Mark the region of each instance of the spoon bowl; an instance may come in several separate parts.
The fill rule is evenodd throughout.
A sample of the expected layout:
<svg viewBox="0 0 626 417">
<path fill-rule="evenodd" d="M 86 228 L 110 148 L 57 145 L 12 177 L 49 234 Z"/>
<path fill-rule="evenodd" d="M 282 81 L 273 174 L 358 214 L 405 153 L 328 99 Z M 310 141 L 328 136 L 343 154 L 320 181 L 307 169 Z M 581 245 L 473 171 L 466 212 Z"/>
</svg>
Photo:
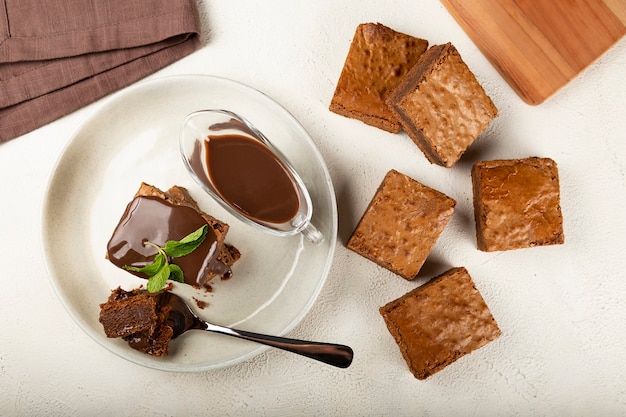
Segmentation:
<svg viewBox="0 0 626 417">
<path fill-rule="evenodd" d="M 158 295 L 160 305 L 170 307 L 166 320 L 167 325 L 173 329 L 173 339 L 190 330 L 201 330 L 239 338 L 277 348 L 304 356 L 340 368 L 347 368 L 351 364 L 353 357 L 353 350 L 348 346 L 337 344 L 307 341 L 267 335 L 231 328 L 210 323 L 198 317 L 181 297 L 169 291 L 164 291 Z"/>
</svg>

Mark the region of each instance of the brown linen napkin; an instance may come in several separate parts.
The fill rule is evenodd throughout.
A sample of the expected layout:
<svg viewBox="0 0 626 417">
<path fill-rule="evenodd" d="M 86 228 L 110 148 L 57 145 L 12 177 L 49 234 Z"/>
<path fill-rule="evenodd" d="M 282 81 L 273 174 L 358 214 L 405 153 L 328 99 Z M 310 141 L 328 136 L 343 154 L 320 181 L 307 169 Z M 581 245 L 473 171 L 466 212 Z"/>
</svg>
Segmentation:
<svg viewBox="0 0 626 417">
<path fill-rule="evenodd" d="M 200 25 L 195 0 L 46 0 L 0 0 L 0 143 L 29 132 L 136 81 L 182 58 L 200 47 Z"/>
</svg>

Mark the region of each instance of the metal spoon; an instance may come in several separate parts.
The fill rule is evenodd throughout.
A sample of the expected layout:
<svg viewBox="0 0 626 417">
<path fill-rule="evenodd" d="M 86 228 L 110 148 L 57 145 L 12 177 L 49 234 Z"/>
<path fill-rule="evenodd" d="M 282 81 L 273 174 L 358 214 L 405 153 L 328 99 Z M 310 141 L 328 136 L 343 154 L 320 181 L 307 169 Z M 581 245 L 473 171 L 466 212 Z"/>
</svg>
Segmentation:
<svg viewBox="0 0 626 417">
<path fill-rule="evenodd" d="M 218 333 L 251 341 L 274 347 L 301 355 L 341 368 L 346 368 L 351 364 L 353 357 L 353 350 L 348 346 L 336 344 L 306 341 L 260 334 L 247 331 L 234 329 L 209 323 L 199 318 L 181 297 L 168 291 L 159 294 L 159 302 L 163 305 L 169 305 L 171 309 L 168 314 L 167 323 L 173 330 L 173 338 L 177 337 L 189 330 L 203 330 Z"/>
</svg>

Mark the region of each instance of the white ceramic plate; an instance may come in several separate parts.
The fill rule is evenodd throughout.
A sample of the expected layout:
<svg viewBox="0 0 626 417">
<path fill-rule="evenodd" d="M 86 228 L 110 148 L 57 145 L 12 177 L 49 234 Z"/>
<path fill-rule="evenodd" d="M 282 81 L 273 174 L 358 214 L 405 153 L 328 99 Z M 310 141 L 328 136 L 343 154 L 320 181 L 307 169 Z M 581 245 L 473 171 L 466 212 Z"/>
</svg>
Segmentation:
<svg viewBox="0 0 626 417">
<path fill-rule="evenodd" d="M 44 252 L 54 288 L 63 304 L 82 329 L 99 343 L 121 357 L 148 367 L 174 371 L 199 371 L 229 366 L 259 354 L 266 347 L 229 337 L 201 332 L 189 332 L 171 343 L 169 357 L 157 358 L 135 351 L 120 339 L 107 339 L 98 320 L 99 304 L 105 302 L 111 290 L 120 285 L 126 289 L 136 288 L 145 281 L 115 267 L 105 259 L 106 245 L 127 204 L 143 180 L 164 190 L 175 184 L 187 187 L 203 210 L 230 224 L 227 241 L 241 250 L 243 256 L 233 267 L 234 277 L 227 281 L 213 280 L 213 293 L 176 283 L 174 291 L 186 298 L 199 315 L 216 323 L 268 334 L 283 335 L 301 321 L 321 290 L 331 265 L 337 231 L 337 210 L 332 184 L 322 157 L 303 128 L 285 109 L 257 90 L 227 79 L 208 76 L 175 76 L 139 83 L 122 91 L 104 102 L 78 129 L 61 156 L 49 182 L 42 215 Z M 288 238 L 275 237 L 251 228 L 232 217 L 195 184 L 184 168 L 178 149 L 178 133 L 184 118 L 190 112 L 208 108 L 229 109 L 246 117 L 270 138 L 283 152 L 301 176 L 311 195 L 314 209 L 313 222 L 326 237 L 323 244 L 314 246 L 299 236 Z M 206 308 L 198 309 L 192 297 L 208 303 Z"/>
</svg>

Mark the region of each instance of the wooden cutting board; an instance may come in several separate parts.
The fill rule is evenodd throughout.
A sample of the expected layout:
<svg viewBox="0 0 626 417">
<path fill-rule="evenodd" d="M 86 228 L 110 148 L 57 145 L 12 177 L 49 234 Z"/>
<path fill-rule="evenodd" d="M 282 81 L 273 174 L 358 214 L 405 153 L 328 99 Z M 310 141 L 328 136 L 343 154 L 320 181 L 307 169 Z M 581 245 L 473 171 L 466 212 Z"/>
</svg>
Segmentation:
<svg viewBox="0 0 626 417">
<path fill-rule="evenodd" d="M 626 0 L 440 0 L 477 46 L 524 101 L 532 105 L 541 103 L 574 78 L 585 68 L 617 42 L 626 32 Z"/>
</svg>

